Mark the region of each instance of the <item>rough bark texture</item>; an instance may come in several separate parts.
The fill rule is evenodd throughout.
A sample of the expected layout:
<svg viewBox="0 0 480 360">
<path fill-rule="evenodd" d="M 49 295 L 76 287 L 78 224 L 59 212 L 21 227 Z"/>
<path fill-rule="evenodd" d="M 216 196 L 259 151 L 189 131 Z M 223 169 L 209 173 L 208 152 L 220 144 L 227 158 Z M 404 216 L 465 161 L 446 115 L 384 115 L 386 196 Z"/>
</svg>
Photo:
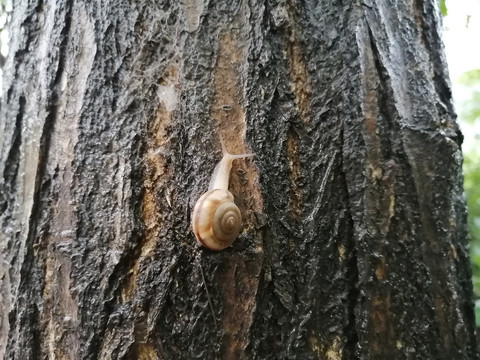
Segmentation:
<svg viewBox="0 0 480 360">
<path fill-rule="evenodd" d="M 461 170 L 461 135 L 455 122 L 439 31 L 441 22 L 435 0 L 214 1 L 198 0 L 166 1 L 63 1 L 16 0 L 12 17 L 10 54 L 6 63 L 0 132 L 1 237 L 0 242 L 0 357 L 19 359 L 476 359 L 471 285 Z M 219 134 L 223 135 L 230 152 L 254 151 L 255 158 L 235 163 L 230 186 L 244 217 L 244 229 L 232 248 L 218 252 L 197 249 L 189 219 L 196 200 L 206 189 L 213 169 L 220 156 Z"/>
</svg>

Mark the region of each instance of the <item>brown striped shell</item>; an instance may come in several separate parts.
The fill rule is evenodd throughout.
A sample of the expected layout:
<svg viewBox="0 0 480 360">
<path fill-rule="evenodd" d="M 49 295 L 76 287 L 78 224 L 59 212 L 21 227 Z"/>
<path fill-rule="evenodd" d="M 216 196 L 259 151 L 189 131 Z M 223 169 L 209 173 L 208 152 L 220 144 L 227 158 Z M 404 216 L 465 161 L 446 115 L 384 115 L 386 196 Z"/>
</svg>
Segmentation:
<svg viewBox="0 0 480 360">
<path fill-rule="evenodd" d="M 240 232 L 242 220 L 240 212 L 234 201 L 233 195 L 228 190 L 220 189 L 214 189 L 208 191 L 199 198 L 194 208 L 192 219 L 192 227 L 197 240 L 201 245 L 213 250 L 221 250 L 226 248 L 232 244 Z"/>
</svg>

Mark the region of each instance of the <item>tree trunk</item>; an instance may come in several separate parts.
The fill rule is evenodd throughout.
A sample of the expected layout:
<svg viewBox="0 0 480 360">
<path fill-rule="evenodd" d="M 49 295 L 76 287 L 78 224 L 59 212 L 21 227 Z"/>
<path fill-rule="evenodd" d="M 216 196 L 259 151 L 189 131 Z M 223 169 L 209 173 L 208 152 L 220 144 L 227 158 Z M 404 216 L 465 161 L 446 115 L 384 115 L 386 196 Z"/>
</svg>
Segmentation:
<svg viewBox="0 0 480 360">
<path fill-rule="evenodd" d="M 18 359 L 477 359 L 461 168 L 461 135 L 456 123 L 440 37 L 440 18 L 436 0 L 292 1 L 146 1 L 106 0 L 102 2 L 17 0 L 12 14 L 10 51 L 5 69 L 0 130 L 1 237 L 0 244 L 0 358 Z M 231 247 L 219 252 L 197 247 L 190 223 L 193 206 L 206 189 L 216 163 L 220 160 L 220 134 L 230 153 L 255 152 L 255 158 L 235 161 L 229 185 L 243 216 L 243 231 Z"/>
</svg>

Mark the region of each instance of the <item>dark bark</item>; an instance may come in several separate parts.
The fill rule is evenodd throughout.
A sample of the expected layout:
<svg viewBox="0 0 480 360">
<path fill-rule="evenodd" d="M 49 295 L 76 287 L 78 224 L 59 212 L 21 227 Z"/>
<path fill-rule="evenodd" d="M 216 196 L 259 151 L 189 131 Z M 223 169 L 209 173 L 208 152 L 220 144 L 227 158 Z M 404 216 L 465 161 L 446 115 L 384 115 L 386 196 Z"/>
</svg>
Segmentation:
<svg viewBox="0 0 480 360">
<path fill-rule="evenodd" d="M 12 359 L 477 359 L 461 168 L 461 135 L 455 120 L 440 36 L 440 17 L 435 0 L 296 1 L 107 1 L 102 2 L 17 0 L 12 16 L 10 53 L 6 64 L 0 130 L 1 237 L 0 242 L 0 354 Z M 190 226 L 191 211 L 198 197 L 205 192 L 213 169 L 220 157 L 219 133 L 233 154 L 253 150 L 255 158 L 235 164 L 230 186 L 244 217 L 244 229 L 232 247 L 219 253 L 197 248 Z"/>
</svg>

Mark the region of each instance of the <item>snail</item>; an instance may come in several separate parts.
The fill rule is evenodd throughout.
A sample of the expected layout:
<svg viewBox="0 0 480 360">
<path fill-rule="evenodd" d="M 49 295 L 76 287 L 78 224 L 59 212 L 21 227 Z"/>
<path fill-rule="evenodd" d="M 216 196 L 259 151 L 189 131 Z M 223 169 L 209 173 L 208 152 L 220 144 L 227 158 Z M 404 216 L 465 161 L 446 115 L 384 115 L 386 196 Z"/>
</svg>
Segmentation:
<svg viewBox="0 0 480 360">
<path fill-rule="evenodd" d="M 220 138 L 223 156 L 221 160 L 215 168 L 210 182 L 208 191 L 199 198 L 195 205 L 192 217 L 192 226 L 194 234 L 199 244 L 211 250 L 223 250 L 232 244 L 240 232 L 242 222 L 240 210 L 234 202 L 234 198 L 232 194 L 228 189 L 230 172 L 232 167 L 233 160 L 252 156 L 254 154 L 247 154 L 235 155 L 228 153 L 222 138 Z"/>
</svg>

